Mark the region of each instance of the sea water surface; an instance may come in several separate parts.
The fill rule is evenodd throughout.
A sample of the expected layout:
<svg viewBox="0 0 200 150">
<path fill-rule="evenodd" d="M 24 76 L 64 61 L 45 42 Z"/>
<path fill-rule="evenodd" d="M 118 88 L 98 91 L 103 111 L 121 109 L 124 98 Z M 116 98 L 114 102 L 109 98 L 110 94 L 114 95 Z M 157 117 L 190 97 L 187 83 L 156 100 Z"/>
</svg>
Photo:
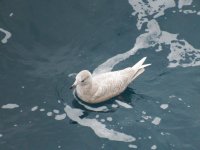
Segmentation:
<svg viewBox="0 0 200 150">
<path fill-rule="evenodd" d="M 0 5 L 0 150 L 7 150 L 108 150 L 112 149 L 119 150 L 133 149 L 146 150 L 200 150 L 200 33 L 200 1 L 196 0 L 87 0 L 42 0 L 15 0 L 11 1 L 1 0 Z M 88 69 L 95 74 L 122 69 L 133 65 L 139 60 L 147 55 L 147 63 L 153 64 L 120 95 L 104 103 L 95 105 L 88 105 L 78 100 L 69 88 L 78 72 L 84 69 Z"/>
</svg>

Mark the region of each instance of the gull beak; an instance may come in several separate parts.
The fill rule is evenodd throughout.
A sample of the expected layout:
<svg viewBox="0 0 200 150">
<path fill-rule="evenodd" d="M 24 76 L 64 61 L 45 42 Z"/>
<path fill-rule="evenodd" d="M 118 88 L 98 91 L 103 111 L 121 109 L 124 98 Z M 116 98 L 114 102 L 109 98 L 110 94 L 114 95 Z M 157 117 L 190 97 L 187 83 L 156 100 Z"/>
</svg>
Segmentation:
<svg viewBox="0 0 200 150">
<path fill-rule="evenodd" d="M 77 82 L 75 80 L 74 84 L 68 89 L 75 89 L 77 85 Z"/>
</svg>

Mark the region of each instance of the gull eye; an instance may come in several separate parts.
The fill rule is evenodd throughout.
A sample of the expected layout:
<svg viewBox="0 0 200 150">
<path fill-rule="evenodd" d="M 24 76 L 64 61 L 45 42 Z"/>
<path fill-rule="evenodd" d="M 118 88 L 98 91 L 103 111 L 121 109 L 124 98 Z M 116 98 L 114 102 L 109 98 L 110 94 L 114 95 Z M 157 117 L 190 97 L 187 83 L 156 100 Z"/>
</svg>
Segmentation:
<svg viewBox="0 0 200 150">
<path fill-rule="evenodd" d="M 84 80 L 80 81 L 83 82 L 84 82 Z"/>
</svg>

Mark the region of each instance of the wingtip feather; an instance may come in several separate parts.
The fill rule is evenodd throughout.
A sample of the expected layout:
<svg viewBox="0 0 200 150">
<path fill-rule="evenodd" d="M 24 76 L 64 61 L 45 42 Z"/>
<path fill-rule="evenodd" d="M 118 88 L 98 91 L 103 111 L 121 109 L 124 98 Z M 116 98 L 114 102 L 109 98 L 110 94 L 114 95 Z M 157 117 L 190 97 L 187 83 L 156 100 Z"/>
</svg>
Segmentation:
<svg viewBox="0 0 200 150">
<path fill-rule="evenodd" d="M 144 68 L 151 65 L 152 64 L 145 64 L 140 67 L 143 68 Z"/>
<path fill-rule="evenodd" d="M 147 58 L 148 57 L 143 57 L 142 59 L 135 64 L 132 68 L 136 69 L 137 68 L 142 68 L 143 64 Z"/>
</svg>

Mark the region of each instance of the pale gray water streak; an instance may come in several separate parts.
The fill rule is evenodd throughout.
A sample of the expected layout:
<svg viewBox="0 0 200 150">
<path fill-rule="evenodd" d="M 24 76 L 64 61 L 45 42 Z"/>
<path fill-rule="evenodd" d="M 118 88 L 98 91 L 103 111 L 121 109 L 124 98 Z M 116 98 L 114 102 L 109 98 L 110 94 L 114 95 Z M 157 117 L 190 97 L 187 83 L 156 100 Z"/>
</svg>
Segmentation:
<svg viewBox="0 0 200 150">
<path fill-rule="evenodd" d="M 7 43 L 8 39 L 11 38 L 11 33 L 8 31 L 2 28 L 0 28 L 0 31 L 4 33 L 5 35 L 5 37 L 0 41 L 4 44 Z"/>
<path fill-rule="evenodd" d="M 89 127 L 94 131 L 96 135 L 102 138 L 106 138 L 110 140 L 116 141 L 131 142 L 132 142 L 136 140 L 135 137 L 126 134 L 121 132 L 115 131 L 116 130 L 106 128 L 106 125 L 101 123 L 102 122 L 97 121 L 97 119 L 90 119 L 85 117 L 82 119 L 79 117 L 83 115 L 83 110 L 79 109 L 72 108 L 68 105 L 66 105 L 64 109 L 64 110 L 69 118 L 83 126 L 85 126 Z"/>
<path fill-rule="evenodd" d="M 169 61 L 169 63 L 168 67 L 175 67 L 180 66 L 184 67 L 195 66 L 199 66 L 200 64 L 200 50 L 196 49 L 185 40 L 183 39 L 179 39 L 177 38 L 177 34 L 173 34 L 166 31 L 161 31 L 160 27 L 158 23 L 155 19 L 149 20 L 148 21 L 147 17 L 150 16 L 155 13 L 154 19 L 155 18 L 162 16 L 165 10 L 169 8 L 175 7 L 175 3 L 174 0 L 151 1 L 149 0 L 148 4 L 144 2 L 141 0 L 129 0 L 129 2 L 132 6 L 135 12 L 133 15 L 139 14 L 138 15 L 138 29 L 141 29 L 142 24 L 147 21 L 147 27 L 145 30 L 146 32 L 137 37 L 136 42 L 133 48 L 124 53 L 120 54 L 117 54 L 117 55 L 110 58 L 102 64 L 97 67 L 94 71 L 93 73 L 94 75 L 100 73 L 108 72 L 112 70 L 114 66 L 123 61 L 129 58 L 130 56 L 135 54 L 139 49 L 153 47 L 157 45 L 159 45 L 160 50 L 158 51 L 162 50 L 162 44 L 169 45 L 170 45 L 170 49 L 171 51 L 167 57 Z M 160 6 L 165 6 L 163 7 Z M 163 8 L 161 9 L 158 8 Z"/>
</svg>

